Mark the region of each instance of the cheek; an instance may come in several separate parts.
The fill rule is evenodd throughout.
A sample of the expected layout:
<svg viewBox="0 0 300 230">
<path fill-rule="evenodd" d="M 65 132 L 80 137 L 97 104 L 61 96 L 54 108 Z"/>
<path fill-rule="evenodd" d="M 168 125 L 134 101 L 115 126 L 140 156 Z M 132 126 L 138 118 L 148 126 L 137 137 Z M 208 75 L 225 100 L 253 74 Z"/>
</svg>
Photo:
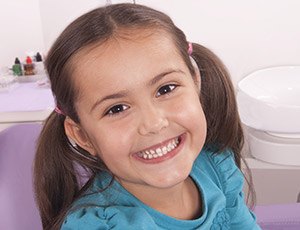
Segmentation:
<svg viewBox="0 0 300 230">
<path fill-rule="evenodd" d="M 118 177 L 127 176 L 128 170 L 130 163 L 130 155 L 132 144 L 132 140 L 135 139 L 130 132 L 126 132 L 119 127 L 115 131 L 111 131 L 114 129 L 108 129 L 104 130 L 102 134 L 95 136 L 94 142 L 95 142 L 98 157 L 100 158 L 112 173 Z"/>
<path fill-rule="evenodd" d="M 187 122 L 188 124 L 192 124 L 206 128 L 206 121 L 204 113 L 199 98 L 198 94 L 195 93 L 183 99 L 173 107 L 177 110 L 172 113 L 175 115 L 180 119 L 183 121 Z"/>
<path fill-rule="evenodd" d="M 191 133 L 193 141 L 194 144 L 197 145 L 197 149 L 199 148 L 201 149 L 204 143 L 206 138 L 207 128 L 206 119 L 199 99 L 198 95 L 195 95 L 195 96 L 187 98 L 187 100 L 183 101 L 179 104 L 177 106 L 177 111 L 173 112 L 174 116 L 177 116 L 177 120 L 187 131 Z"/>
<path fill-rule="evenodd" d="M 93 143 L 98 154 L 100 158 L 104 160 L 112 157 L 121 156 L 122 154 L 130 151 L 130 144 L 134 138 L 133 136 L 134 134 L 133 125 L 128 125 L 128 122 L 123 124 L 122 122 L 118 122 L 117 126 L 111 125 L 112 126 L 101 125 L 101 127 L 93 127 Z M 105 155 L 102 154 L 105 153 Z"/>
</svg>

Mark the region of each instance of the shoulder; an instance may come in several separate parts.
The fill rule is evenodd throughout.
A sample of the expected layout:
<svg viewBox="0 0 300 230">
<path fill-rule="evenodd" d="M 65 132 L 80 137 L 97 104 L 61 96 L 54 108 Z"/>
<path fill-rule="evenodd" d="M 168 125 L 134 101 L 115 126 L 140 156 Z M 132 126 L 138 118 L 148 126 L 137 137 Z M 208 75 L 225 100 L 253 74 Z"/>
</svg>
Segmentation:
<svg viewBox="0 0 300 230">
<path fill-rule="evenodd" d="M 236 165 L 234 156 L 233 152 L 229 149 L 224 150 L 224 151 L 219 153 L 215 153 L 212 151 L 206 149 L 202 150 L 195 162 L 195 167 L 197 167 L 201 170 L 205 172 L 207 176 L 211 178 L 211 179 L 223 192 L 226 197 L 227 201 L 227 205 L 233 202 L 233 198 L 237 196 L 242 190 L 244 181 L 244 177 L 240 169 Z"/>
<path fill-rule="evenodd" d="M 236 164 L 233 152 L 229 149 L 217 154 L 211 151 L 207 150 L 202 150 L 195 163 L 195 167 L 203 171 L 207 177 L 217 185 L 222 192 L 226 201 L 224 208 L 217 213 L 214 220 L 214 224 L 218 230 L 221 225 L 224 229 L 260 229 L 256 223 L 256 219 L 255 215 L 251 212 L 245 203 L 243 191 L 244 178 L 243 174 Z M 225 222 L 231 227 L 226 228 L 224 225 Z M 227 222 L 223 221 L 227 218 Z"/>
<path fill-rule="evenodd" d="M 69 212 L 65 218 L 63 223 L 61 227 L 61 229 L 65 230 L 69 230 L 74 229 L 74 230 L 78 229 L 92 229 L 90 230 L 97 229 L 108 229 L 108 225 L 103 217 L 104 214 L 103 209 L 94 207 L 89 207 L 85 208 L 80 208 L 70 211 Z"/>
<path fill-rule="evenodd" d="M 129 226 L 131 226 L 131 229 L 148 229 L 149 226 L 153 225 L 150 218 L 146 217 L 148 215 L 143 209 L 136 207 L 117 206 L 107 207 L 92 206 L 90 207 L 82 207 L 75 210 L 69 212 L 64 221 L 61 227 L 62 230 L 81 230 L 88 229 L 86 230 L 113 229 L 125 229 Z"/>
<path fill-rule="evenodd" d="M 108 188 L 106 184 L 112 180 L 110 178 L 105 182 L 106 175 L 99 175 L 87 192 L 74 202 L 71 208 L 68 212 L 62 224 L 61 229 L 66 230 L 82 230 L 117 229 L 115 230 L 126 229 L 129 225 L 133 230 L 138 229 L 155 229 L 153 220 L 144 209 L 136 205 L 131 199 L 131 198 L 123 194 L 121 187 L 120 189 L 115 182 L 111 183 Z M 151 226 L 153 228 L 148 228 L 147 226 Z M 106 189 L 103 190 L 104 186 Z"/>
</svg>

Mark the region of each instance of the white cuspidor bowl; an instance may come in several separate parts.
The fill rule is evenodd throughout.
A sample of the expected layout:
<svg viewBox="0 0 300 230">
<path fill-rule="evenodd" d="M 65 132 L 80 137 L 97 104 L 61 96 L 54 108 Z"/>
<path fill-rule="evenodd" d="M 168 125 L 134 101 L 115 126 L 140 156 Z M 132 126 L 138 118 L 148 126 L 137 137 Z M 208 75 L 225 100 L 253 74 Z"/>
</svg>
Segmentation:
<svg viewBox="0 0 300 230">
<path fill-rule="evenodd" d="M 286 135 L 292 137 L 293 135 L 297 138 L 299 138 L 300 132 L 300 66 L 282 66 L 280 67 L 269 68 L 256 71 L 247 76 L 238 83 L 237 96 L 237 100 L 240 116 L 243 123 L 248 126 L 255 129 L 265 131 L 277 135 L 282 136 Z"/>
<path fill-rule="evenodd" d="M 274 164 L 294 166 L 300 166 L 300 139 L 296 138 L 284 138 L 267 134 L 269 133 L 249 128 L 248 127 L 247 132 L 248 135 L 247 138 L 249 145 L 250 151 L 253 157 L 260 160 Z"/>
</svg>

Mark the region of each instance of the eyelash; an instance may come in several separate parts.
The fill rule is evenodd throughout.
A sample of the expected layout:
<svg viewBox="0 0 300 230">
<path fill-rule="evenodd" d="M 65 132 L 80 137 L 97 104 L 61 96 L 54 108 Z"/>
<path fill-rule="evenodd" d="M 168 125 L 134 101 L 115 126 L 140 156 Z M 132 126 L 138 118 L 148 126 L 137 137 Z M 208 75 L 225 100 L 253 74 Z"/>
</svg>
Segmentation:
<svg viewBox="0 0 300 230">
<path fill-rule="evenodd" d="M 105 114 L 105 115 L 112 116 L 117 115 L 122 112 L 128 109 L 130 107 L 125 105 L 119 104 L 117 105 L 116 105 L 110 108 Z M 117 110 L 118 111 L 113 111 L 113 110 Z"/>
<path fill-rule="evenodd" d="M 156 96 L 157 97 L 167 94 L 173 93 L 171 92 L 173 91 L 179 86 L 175 84 L 166 84 L 168 85 L 164 85 L 158 89 Z M 158 91 L 163 90 L 165 91 L 162 93 Z M 158 95 L 159 94 L 161 95 Z"/>
<path fill-rule="evenodd" d="M 117 104 L 109 109 L 105 114 L 105 115 L 110 116 L 114 116 L 118 115 L 123 112 L 129 108 L 129 106 L 121 104 Z M 163 85 L 163 86 L 159 88 L 156 94 L 156 97 L 159 97 L 168 94 L 172 93 L 178 86 L 179 85 L 173 84 L 166 84 L 168 85 Z M 162 90 L 164 90 L 164 92 L 158 92 Z"/>
</svg>

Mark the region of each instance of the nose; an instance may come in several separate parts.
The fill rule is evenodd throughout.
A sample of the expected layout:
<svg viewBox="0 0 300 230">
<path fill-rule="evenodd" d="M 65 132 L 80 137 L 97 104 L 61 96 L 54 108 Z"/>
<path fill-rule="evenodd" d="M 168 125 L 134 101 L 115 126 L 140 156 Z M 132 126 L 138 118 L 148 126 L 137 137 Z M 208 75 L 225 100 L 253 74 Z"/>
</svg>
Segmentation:
<svg viewBox="0 0 300 230">
<path fill-rule="evenodd" d="M 141 108 L 141 114 L 139 128 L 139 133 L 142 135 L 148 135 L 155 134 L 159 133 L 162 129 L 166 128 L 169 124 L 169 122 L 166 116 L 165 111 L 165 110 L 159 107 L 158 107 L 151 103 L 147 103 L 149 104 L 143 106 L 143 108 Z"/>
</svg>

